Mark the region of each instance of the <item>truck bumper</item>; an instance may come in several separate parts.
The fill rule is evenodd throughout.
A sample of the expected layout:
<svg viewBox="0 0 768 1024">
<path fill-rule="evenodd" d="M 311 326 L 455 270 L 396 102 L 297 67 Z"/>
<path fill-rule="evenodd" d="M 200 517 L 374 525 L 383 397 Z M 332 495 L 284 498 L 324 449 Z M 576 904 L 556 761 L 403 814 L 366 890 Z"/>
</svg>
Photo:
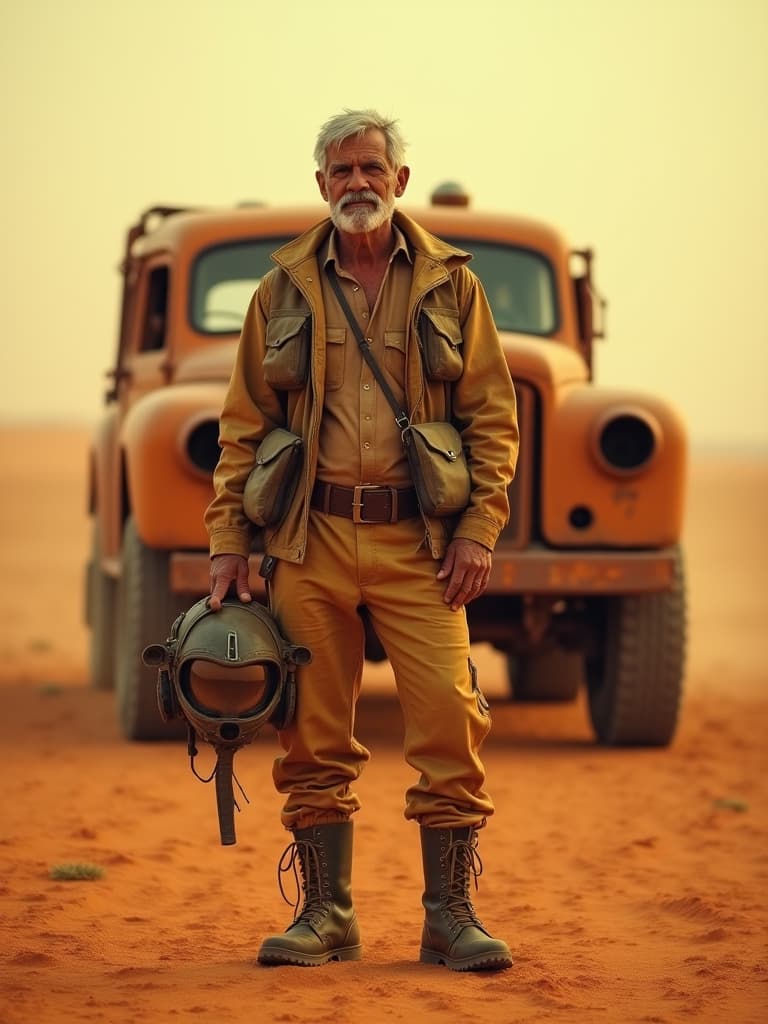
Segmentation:
<svg viewBox="0 0 768 1024">
<path fill-rule="evenodd" d="M 593 551 L 555 550 L 541 547 L 515 552 L 498 552 L 494 554 L 492 574 L 485 594 L 532 594 L 573 595 L 626 594 L 664 591 L 672 589 L 675 583 L 679 552 L 675 547 L 651 551 Z"/>
<path fill-rule="evenodd" d="M 512 552 L 497 551 L 494 555 L 491 576 L 485 595 L 535 594 L 574 595 L 626 594 L 666 591 L 673 588 L 679 552 L 675 547 L 651 551 L 591 551 L 557 550 L 541 547 Z M 202 552 L 173 552 L 170 562 L 170 585 L 173 592 L 201 596 L 209 591 L 209 556 Z M 265 592 L 264 580 L 257 574 L 263 555 L 255 554 L 250 556 L 250 586 L 255 597 L 263 597 Z"/>
</svg>

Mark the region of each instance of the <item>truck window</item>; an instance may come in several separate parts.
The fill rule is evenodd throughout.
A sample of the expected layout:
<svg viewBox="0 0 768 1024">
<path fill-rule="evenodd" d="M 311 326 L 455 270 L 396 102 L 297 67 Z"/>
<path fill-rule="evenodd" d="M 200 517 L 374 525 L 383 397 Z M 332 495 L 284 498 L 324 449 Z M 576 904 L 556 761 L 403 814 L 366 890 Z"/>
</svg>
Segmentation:
<svg viewBox="0 0 768 1024">
<path fill-rule="evenodd" d="M 156 351 L 165 348 L 169 273 L 167 266 L 157 266 L 150 270 L 147 283 L 147 298 L 144 321 L 141 332 L 140 345 L 140 351 Z"/>
<path fill-rule="evenodd" d="M 559 312 L 553 271 L 549 261 L 539 252 L 509 245 L 459 238 L 448 240 L 473 254 L 471 266 L 484 285 L 498 329 L 542 336 L 552 335 L 559 327 Z M 245 241 L 211 248 L 200 254 L 193 267 L 190 303 L 192 326 L 201 333 L 227 335 L 239 332 L 248 304 L 261 278 L 271 267 L 270 253 L 290 239 L 272 238 Z"/>
<path fill-rule="evenodd" d="M 273 265 L 269 255 L 290 239 L 278 238 L 251 240 L 209 248 L 200 254 L 193 267 L 191 280 L 190 315 L 192 326 L 201 333 L 227 335 L 239 332 L 251 298 L 262 277 Z"/>
<path fill-rule="evenodd" d="M 548 336 L 558 329 L 559 315 L 554 277 L 550 263 L 541 253 L 531 250 L 494 243 L 480 242 L 470 239 L 450 239 L 452 243 L 474 255 L 470 266 L 481 281 L 486 292 L 498 329 L 535 335 Z"/>
</svg>

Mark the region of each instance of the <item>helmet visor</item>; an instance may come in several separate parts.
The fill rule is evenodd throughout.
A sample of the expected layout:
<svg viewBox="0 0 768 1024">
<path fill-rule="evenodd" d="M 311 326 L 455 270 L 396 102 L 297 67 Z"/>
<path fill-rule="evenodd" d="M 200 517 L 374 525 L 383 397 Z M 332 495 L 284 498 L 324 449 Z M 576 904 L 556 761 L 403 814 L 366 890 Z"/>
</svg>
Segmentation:
<svg viewBox="0 0 768 1024">
<path fill-rule="evenodd" d="M 187 667 L 187 697 L 201 711 L 215 717 L 247 716 L 254 713 L 270 699 L 272 689 L 269 685 L 268 666 L 262 663 L 233 666 L 226 666 L 201 659 L 194 659 Z"/>
</svg>

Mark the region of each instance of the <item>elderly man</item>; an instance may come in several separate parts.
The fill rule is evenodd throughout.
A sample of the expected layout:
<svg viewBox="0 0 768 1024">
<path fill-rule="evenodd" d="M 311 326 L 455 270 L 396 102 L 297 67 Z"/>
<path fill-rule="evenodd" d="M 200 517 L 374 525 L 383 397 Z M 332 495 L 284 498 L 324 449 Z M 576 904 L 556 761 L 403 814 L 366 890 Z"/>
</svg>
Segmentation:
<svg viewBox="0 0 768 1024">
<path fill-rule="evenodd" d="M 507 488 L 513 476 L 518 444 L 513 387 L 483 288 L 467 266 L 470 255 L 434 237 L 394 207 L 410 180 L 398 124 L 372 111 L 347 111 L 325 122 L 316 143 L 317 183 L 331 216 L 272 254 L 277 267 L 264 277 L 248 309 L 221 421 L 221 458 L 214 477 L 216 494 L 205 516 L 211 543 L 211 605 L 217 609 L 231 585 L 248 602 L 248 563 L 253 527 L 243 512 L 243 490 L 259 443 L 278 426 L 302 437 L 304 461 L 298 485 L 282 520 L 263 531 L 270 572 L 270 607 L 289 639 L 312 649 L 312 663 L 299 669 L 296 716 L 278 736 L 284 753 L 275 761 L 274 784 L 286 796 L 281 821 L 294 834 L 284 864 L 300 864 L 304 903 L 286 933 L 265 938 L 257 957 L 262 964 L 314 965 L 361 957 L 360 934 L 351 894 L 352 816 L 360 806 L 353 786 L 370 755 L 353 733 L 364 662 L 364 609 L 391 662 L 405 721 L 404 757 L 417 775 L 406 795 L 405 818 L 419 822 L 425 880 L 421 960 L 459 970 L 497 970 L 513 963 L 506 943 L 491 936 L 477 918 L 470 899 L 470 882 L 478 873 L 477 834 L 493 811 L 479 751 L 491 723 L 470 657 L 465 605 L 486 589 L 495 542 L 508 517 Z M 384 391 L 356 341 L 355 319 L 390 390 L 412 422 L 453 422 L 468 456 L 471 481 L 467 508 L 447 519 L 428 514 L 417 500 L 399 426 Z M 346 313 L 333 284 L 347 301 Z"/>
</svg>

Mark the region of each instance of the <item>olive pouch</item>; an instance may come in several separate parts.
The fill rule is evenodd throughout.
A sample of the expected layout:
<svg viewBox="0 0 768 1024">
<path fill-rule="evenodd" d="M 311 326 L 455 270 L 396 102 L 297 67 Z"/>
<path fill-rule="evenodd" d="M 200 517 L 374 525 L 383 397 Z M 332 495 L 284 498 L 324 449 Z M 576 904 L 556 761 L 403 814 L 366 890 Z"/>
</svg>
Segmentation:
<svg viewBox="0 0 768 1024">
<path fill-rule="evenodd" d="M 471 480 L 465 453 L 459 433 L 451 424 L 445 422 L 411 423 L 403 432 L 403 441 L 420 507 L 425 516 L 448 517 L 462 513 L 468 505 L 471 489 Z"/>
<path fill-rule="evenodd" d="M 419 317 L 419 340 L 426 377 L 432 381 L 452 382 L 458 380 L 463 371 L 462 342 L 463 342 L 459 320 L 455 313 L 432 309 L 423 309 Z"/>
<path fill-rule="evenodd" d="M 263 439 L 258 448 L 254 466 L 246 482 L 243 494 L 243 509 L 247 517 L 259 527 L 275 526 L 283 519 L 294 496 L 299 479 L 303 461 L 303 443 L 302 438 L 283 428 L 276 428 Z"/>
<path fill-rule="evenodd" d="M 303 387 L 307 382 L 311 341 L 311 316 L 305 313 L 291 313 L 272 316 L 266 326 L 266 348 L 263 365 L 265 380 L 271 387 L 280 390 L 295 390 Z"/>
</svg>

